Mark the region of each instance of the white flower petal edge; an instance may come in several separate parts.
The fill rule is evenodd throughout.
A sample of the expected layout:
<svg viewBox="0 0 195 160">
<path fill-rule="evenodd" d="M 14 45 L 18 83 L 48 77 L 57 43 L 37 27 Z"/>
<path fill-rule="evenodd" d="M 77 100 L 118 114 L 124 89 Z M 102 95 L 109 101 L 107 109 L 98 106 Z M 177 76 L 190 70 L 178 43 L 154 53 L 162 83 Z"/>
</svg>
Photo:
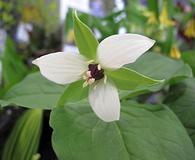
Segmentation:
<svg viewBox="0 0 195 160">
<path fill-rule="evenodd" d="M 106 122 L 110 122 L 114 121 L 119 120 L 120 116 L 120 104 L 119 97 L 117 89 L 112 83 L 108 82 L 107 81 L 106 85 L 102 79 L 97 85 L 90 88 L 89 95 L 89 102 L 92 107 L 93 110 L 99 118 Z"/>
<path fill-rule="evenodd" d="M 82 78 L 82 74 L 87 70 L 88 63 L 87 65 L 86 61 L 81 55 L 73 53 L 55 52 L 57 53 L 52 53 L 41 57 L 33 61 L 32 63 L 38 66 L 40 69 L 41 74 L 48 79 L 56 83 L 61 84 L 67 84 L 78 80 Z"/>
<path fill-rule="evenodd" d="M 114 35 L 107 38 L 102 41 L 99 45 L 97 51 L 97 56 L 99 63 L 105 68 L 116 69 L 120 68 L 124 65 L 126 64 L 135 62 L 140 56 L 154 45 L 155 41 L 147 37 L 141 35 L 135 34 L 123 34 L 119 35 Z"/>
</svg>

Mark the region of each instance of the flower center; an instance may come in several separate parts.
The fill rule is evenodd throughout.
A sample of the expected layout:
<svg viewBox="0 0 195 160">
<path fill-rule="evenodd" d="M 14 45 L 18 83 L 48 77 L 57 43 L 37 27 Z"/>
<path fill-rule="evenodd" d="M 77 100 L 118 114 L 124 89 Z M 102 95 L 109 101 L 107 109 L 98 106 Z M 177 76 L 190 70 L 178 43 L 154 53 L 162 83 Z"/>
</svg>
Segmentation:
<svg viewBox="0 0 195 160">
<path fill-rule="evenodd" d="M 84 79 L 86 80 L 84 84 L 83 85 L 84 87 L 93 83 L 96 81 L 101 79 L 104 78 L 104 71 L 101 67 L 100 64 L 89 64 L 88 67 L 88 71 L 87 71 L 85 76 L 84 74 Z"/>
<path fill-rule="evenodd" d="M 99 64 L 89 64 L 88 66 L 88 70 L 90 73 L 91 74 L 90 77 L 96 79 L 94 80 L 99 80 L 103 78 L 104 76 L 104 71 Z"/>
</svg>

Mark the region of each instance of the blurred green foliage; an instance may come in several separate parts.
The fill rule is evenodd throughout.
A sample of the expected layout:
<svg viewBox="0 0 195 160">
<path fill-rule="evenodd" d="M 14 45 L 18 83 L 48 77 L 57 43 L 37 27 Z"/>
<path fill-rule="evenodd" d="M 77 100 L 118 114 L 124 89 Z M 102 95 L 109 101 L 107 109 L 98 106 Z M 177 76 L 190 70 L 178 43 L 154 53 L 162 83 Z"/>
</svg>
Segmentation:
<svg viewBox="0 0 195 160">
<path fill-rule="evenodd" d="M 16 24 L 16 19 L 15 19 L 17 15 L 16 14 L 16 10 L 14 6 L 14 3 L 12 2 L 0 0 L 0 27 L 1 27 L 7 30 L 10 30 L 12 26 Z"/>
<path fill-rule="evenodd" d="M 2 64 L 2 72 L 3 82 L 1 92 L 0 90 L 1 95 L 6 91 L 12 86 L 21 80 L 28 72 L 27 66 L 24 64 L 19 54 L 18 54 L 13 41 L 8 37 L 5 44 L 5 48 L 3 53 L 2 54 L 1 60 Z"/>
<path fill-rule="evenodd" d="M 42 110 L 34 109 L 32 109 L 27 111 L 18 119 L 5 145 L 4 151 L 2 156 L 2 160 L 31 160 L 37 158 L 33 156 L 37 153 L 37 152 L 42 129 Z"/>
<path fill-rule="evenodd" d="M 53 0 L 41 0 L 37 1 L 33 0 L 19 0 L 18 3 L 19 3 L 22 21 L 29 23 L 34 23 L 32 24 L 38 25 L 44 28 L 46 32 L 47 33 L 54 32 L 58 26 L 60 22 L 59 21 L 59 4 L 57 1 Z"/>
</svg>

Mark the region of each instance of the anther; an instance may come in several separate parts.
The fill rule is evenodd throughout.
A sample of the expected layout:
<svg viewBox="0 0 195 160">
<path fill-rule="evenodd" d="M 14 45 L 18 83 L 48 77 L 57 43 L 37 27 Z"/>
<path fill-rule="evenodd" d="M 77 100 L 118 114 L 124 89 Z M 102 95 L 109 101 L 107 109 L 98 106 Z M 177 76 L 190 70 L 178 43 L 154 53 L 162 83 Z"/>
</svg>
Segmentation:
<svg viewBox="0 0 195 160">
<path fill-rule="evenodd" d="M 88 72 L 87 70 L 83 76 L 83 78 L 85 81 L 83 85 L 83 87 L 85 87 L 92 84 L 96 81 L 100 80 L 100 79 L 104 78 L 104 71 L 99 64 L 89 64 L 88 67 Z M 104 80 L 106 81 L 105 78 Z"/>
<path fill-rule="evenodd" d="M 100 72 L 101 68 L 101 67 L 99 63 L 97 67 Z"/>
<path fill-rule="evenodd" d="M 104 84 L 108 83 L 107 82 L 107 76 L 105 74 L 104 79 Z"/>
<path fill-rule="evenodd" d="M 89 78 L 85 75 L 83 75 L 83 79 L 85 80 Z"/>
<path fill-rule="evenodd" d="M 93 84 L 95 82 L 95 78 L 90 78 L 87 82 L 89 85 Z"/>
<path fill-rule="evenodd" d="M 91 71 L 87 71 L 86 73 L 87 77 L 91 77 Z"/>
</svg>

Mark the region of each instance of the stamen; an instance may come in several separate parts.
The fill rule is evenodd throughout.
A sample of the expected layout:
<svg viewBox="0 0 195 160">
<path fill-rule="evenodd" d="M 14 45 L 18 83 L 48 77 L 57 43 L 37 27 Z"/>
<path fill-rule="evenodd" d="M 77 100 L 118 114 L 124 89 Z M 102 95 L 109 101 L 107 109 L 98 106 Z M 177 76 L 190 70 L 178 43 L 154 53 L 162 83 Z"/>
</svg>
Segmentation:
<svg viewBox="0 0 195 160">
<path fill-rule="evenodd" d="M 97 67 L 100 72 L 101 68 L 101 67 L 99 63 Z"/>
<path fill-rule="evenodd" d="M 100 64 L 89 64 L 88 67 L 88 71 L 85 72 L 83 76 L 83 78 L 85 81 L 83 85 L 83 87 L 85 87 L 92 84 L 96 81 L 100 80 L 100 79 L 104 78 L 104 71 L 101 67 Z M 106 80 L 105 81 L 106 83 Z"/>
<path fill-rule="evenodd" d="M 93 88 L 95 91 L 97 87 L 97 86 L 96 84 Z"/>
<path fill-rule="evenodd" d="M 94 84 L 93 83 L 95 82 L 95 78 L 91 78 L 87 81 L 88 85 Z"/>
<path fill-rule="evenodd" d="M 92 71 L 87 71 L 86 73 L 87 77 L 92 77 L 91 72 Z"/>
<path fill-rule="evenodd" d="M 85 75 L 83 75 L 83 79 L 86 80 L 89 78 Z"/>
<path fill-rule="evenodd" d="M 108 83 L 107 82 L 107 77 L 108 76 L 104 75 L 104 84 Z"/>
</svg>

